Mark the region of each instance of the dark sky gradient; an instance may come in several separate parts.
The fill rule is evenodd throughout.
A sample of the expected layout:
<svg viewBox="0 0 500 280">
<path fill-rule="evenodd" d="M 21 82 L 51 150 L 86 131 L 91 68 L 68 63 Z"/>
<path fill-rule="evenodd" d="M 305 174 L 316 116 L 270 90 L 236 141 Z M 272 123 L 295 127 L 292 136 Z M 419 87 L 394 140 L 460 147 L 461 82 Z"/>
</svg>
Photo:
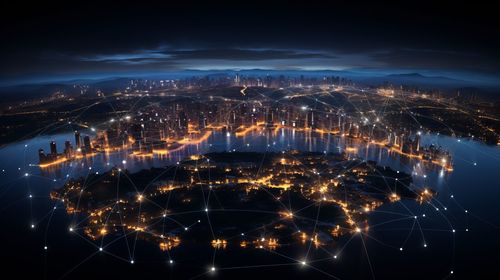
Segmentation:
<svg viewBox="0 0 500 280">
<path fill-rule="evenodd" d="M 19 3 L 17 7 L 2 7 L 1 32 L 2 40 L 0 56 L 2 62 L 0 72 L 2 82 L 29 80 L 38 77 L 55 77 L 87 75 L 119 75 L 123 73 L 141 73 L 198 69 L 301 69 L 305 70 L 326 69 L 381 69 L 385 71 L 425 71 L 466 73 L 493 78 L 500 73 L 499 15 L 493 5 L 476 1 L 466 3 L 430 1 L 400 4 L 377 2 L 347 4 L 352 2 L 303 1 L 297 2 L 221 1 L 203 4 L 187 1 L 159 4 L 139 1 L 135 3 L 116 2 L 112 4 L 93 3 L 77 4 Z"/>
</svg>

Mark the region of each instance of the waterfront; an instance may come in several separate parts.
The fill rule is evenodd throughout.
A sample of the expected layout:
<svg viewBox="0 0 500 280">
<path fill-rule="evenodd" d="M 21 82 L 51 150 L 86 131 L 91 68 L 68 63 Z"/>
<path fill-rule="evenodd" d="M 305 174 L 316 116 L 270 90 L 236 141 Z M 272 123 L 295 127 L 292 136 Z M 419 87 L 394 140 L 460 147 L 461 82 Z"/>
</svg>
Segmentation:
<svg viewBox="0 0 500 280">
<path fill-rule="evenodd" d="M 45 272 L 51 278 L 57 278 L 66 273 L 72 273 L 72 268 L 90 255 L 98 253 L 97 249 L 82 239 L 68 233 L 69 218 L 63 210 L 52 211 L 55 204 L 47 196 L 54 187 L 61 187 L 67 178 L 85 176 L 90 172 L 104 172 L 115 166 L 135 171 L 153 166 L 161 167 L 178 161 L 190 155 L 216 151 L 239 151 L 278 152 L 291 149 L 324 152 L 338 152 L 349 146 L 351 152 L 363 158 L 376 161 L 381 165 L 412 174 L 415 185 L 428 187 L 438 192 L 436 204 L 420 206 L 413 201 L 384 205 L 371 215 L 370 224 L 379 225 L 370 229 L 370 233 L 362 243 L 360 237 L 342 241 L 341 252 L 337 260 L 331 252 L 312 252 L 311 265 L 325 273 L 319 272 L 311 267 L 308 271 L 319 277 L 325 277 L 326 273 L 343 278 L 356 272 L 357 268 L 364 268 L 361 276 L 370 277 L 370 266 L 376 276 L 390 275 L 392 266 L 403 268 L 397 271 L 409 273 L 401 276 L 418 278 L 429 274 L 433 280 L 448 276 L 452 269 L 455 273 L 471 273 L 479 267 L 488 265 L 495 260 L 477 258 L 484 252 L 494 253 L 498 246 L 494 239 L 499 230 L 487 224 L 500 225 L 500 220 L 492 209 L 497 207 L 500 176 L 496 175 L 500 161 L 500 150 L 496 147 L 488 146 L 473 141 L 434 135 L 423 135 L 422 143 L 441 145 L 452 152 L 454 163 L 454 172 L 446 172 L 435 166 L 423 164 L 390 152 L 383 147 L 356 142 L 347 138 L 341 138 L 326 134 L 295 132 L 291 130 L 281 130 L 276 133 L 256 131 L 242 138 L 216 131 L 206 142 L 188 146 L 171 154 L 149 158 L 129 156 L 127 152 L 98 155 L 56 167 L 41 170 L 37 165 L 37 148 L 46 147 L 52 139 L 60 145 L 73 134 L 39 137 L 28 141 L 15 143 L 1 149 L 0 155 L 3 159 L 1 179 L 2 224 L 9 225 L 9 231 L 2 231 L 2 240 L 10 240 L 14 236 L 24 236 L 14 243 L 9 243 L 4 253 L 10 254 L 13 262 L 23 260 L 23 254 L 27 252 L 40 256 L 39 263 L 36 258 L 29 260 L 41 275 Z M 211 248 L 180 248 L 166 254 L 161 252 L 155 246 L 139 243 L 134 264 L 166 273 L 192 269 L 192 275 L 206 272 L 213 258 Z M 225 276 L 231 275 L 232 267 L 258 266 L 264 263 L 271 266 L 251 270 L 255 275 L 262 274 L 270 267 L 287 276 L 308 268 L 274 253 L 230 251 L 217 251 L 217 266 Z M 118 273 L 128 273 L 129 261 L 127 251 L 122 254 L 100 256 L 82 264 L 96 272 L 103 266 L 116 266 Z M 285 252 L 298 259 L 305 253 L 299 249 Z M 409 218 L 411 214 L 418 215 L 419 226 Z M 76 254 L 73 260 L 64 259 L 64 254 Z M 43 265 L 46 254 L 50 256 L 47 266 Z M 170 267 L 169 259 L 175 260 L 175 266 Z M 468 257 L 472 252 L 476 259 Z"/>
</svg>

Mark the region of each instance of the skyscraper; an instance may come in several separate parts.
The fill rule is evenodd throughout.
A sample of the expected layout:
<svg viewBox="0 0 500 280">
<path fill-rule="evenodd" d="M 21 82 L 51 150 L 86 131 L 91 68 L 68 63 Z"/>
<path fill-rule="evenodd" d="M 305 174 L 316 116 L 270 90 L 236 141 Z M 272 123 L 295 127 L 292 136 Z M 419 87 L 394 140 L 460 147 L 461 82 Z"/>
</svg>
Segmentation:
<svg viewBox="0 0 500 280">
<path fill-rule="evenodd" d="M 57 155 L 57 148 L 56 143 L 55 141 L 51 141 L 50 146 L 50 150 L 52 155 Z"/>
<path fill-rule="evenodd" d="M 85 152 L 91 152 L 92 146 L 91 148 L 91 143 L 90 138 L 87 134 L 83 139 L 84 144 Z"/>
<path fill-rule="evenodd" d="M 75 134 L 75 142 L 76 148 L 80 148 L 81 146 L 81 140 L 80 133 L 79 131 L 75 131 L 74 136 Z"/>
</svg>

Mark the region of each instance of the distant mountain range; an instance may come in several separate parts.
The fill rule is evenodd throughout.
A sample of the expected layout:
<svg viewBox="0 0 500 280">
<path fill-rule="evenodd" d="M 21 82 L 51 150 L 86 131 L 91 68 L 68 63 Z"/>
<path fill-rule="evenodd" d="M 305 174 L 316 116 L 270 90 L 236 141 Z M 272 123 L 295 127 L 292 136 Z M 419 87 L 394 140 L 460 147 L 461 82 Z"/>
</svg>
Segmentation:
<svg viewBox="0 0 500 280">
<path fill-rule="evenodd" d="M 17 100 L 28 97 L 33 98 L 41 97 L 59 91 L 67 93 L 79 93 L 80 89 L 72 86 L 76 84 L 85 84 L 90 86 L 94 89 L 100 89 L 104 91 L 112 91 L 117 89 L 126 87 L 131 79 L 150 79 L 154 80 L 165 79 L 179 79 L 197 76 L 207 76 L 212 77 L 233 76 L 237 74 L 244 76 L 255 76 L 264 77 L 268 75 L 275 76 L 281 75 L 291 77 L 298 77 L 302 75 L 308 77 L 339 76 L 367 86 L 392 85 L 397 86 L 402 85 L 418 87 L 424 89 L 436 89 L 446 91 L 457 90 L 461 88 L 475 89 L 479 92 L 488 92 L 487 95 L 499 98 L 495 93 L 500 89 L 500 80 L 496 80 L 485 82 L 455 78 L 438 75 L 424 75 L 418 72 L 402 73 L 388 73 L 371 69 L 331 70 L 317 70 L 311 71 L 293 70 L 244 69 L 246 70 L 188 70 L 173 72 L 149 73 L 130 73 L 117 76 L 109 76 L 101 78 L 62 79 L 56 82 L 34 83 L 0 87 L 0 93 L 4 99 Z"/>
</svg>

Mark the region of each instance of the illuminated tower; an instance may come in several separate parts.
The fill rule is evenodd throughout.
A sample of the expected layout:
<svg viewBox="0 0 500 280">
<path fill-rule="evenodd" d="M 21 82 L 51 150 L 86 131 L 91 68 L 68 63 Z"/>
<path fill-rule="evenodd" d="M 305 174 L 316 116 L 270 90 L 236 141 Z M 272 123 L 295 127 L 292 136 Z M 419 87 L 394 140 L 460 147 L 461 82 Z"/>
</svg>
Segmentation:
<svg viewBox="0 0 500 280">
<path fill-rule="evenodd" d="M 56 143 L 55 141 L 51 141 L 50 146 L 50 150 L 52 155 L 57 155 L 57 148 Z"/>
<path fill-rule="evenodd" d="M 42 163 L 46 161 L 46 156 L 44 150 L 40 148 L 38 151 L 39 158 L 39 162 Z"/>
<path fill-rule="evenodd" d="M 76 148 L 80 148 L 81 146 L 81 138 L 80 133 L 79 131 L 75 131 L 74 135 L 75 137 L 75 142 Z"/>
</svg>

